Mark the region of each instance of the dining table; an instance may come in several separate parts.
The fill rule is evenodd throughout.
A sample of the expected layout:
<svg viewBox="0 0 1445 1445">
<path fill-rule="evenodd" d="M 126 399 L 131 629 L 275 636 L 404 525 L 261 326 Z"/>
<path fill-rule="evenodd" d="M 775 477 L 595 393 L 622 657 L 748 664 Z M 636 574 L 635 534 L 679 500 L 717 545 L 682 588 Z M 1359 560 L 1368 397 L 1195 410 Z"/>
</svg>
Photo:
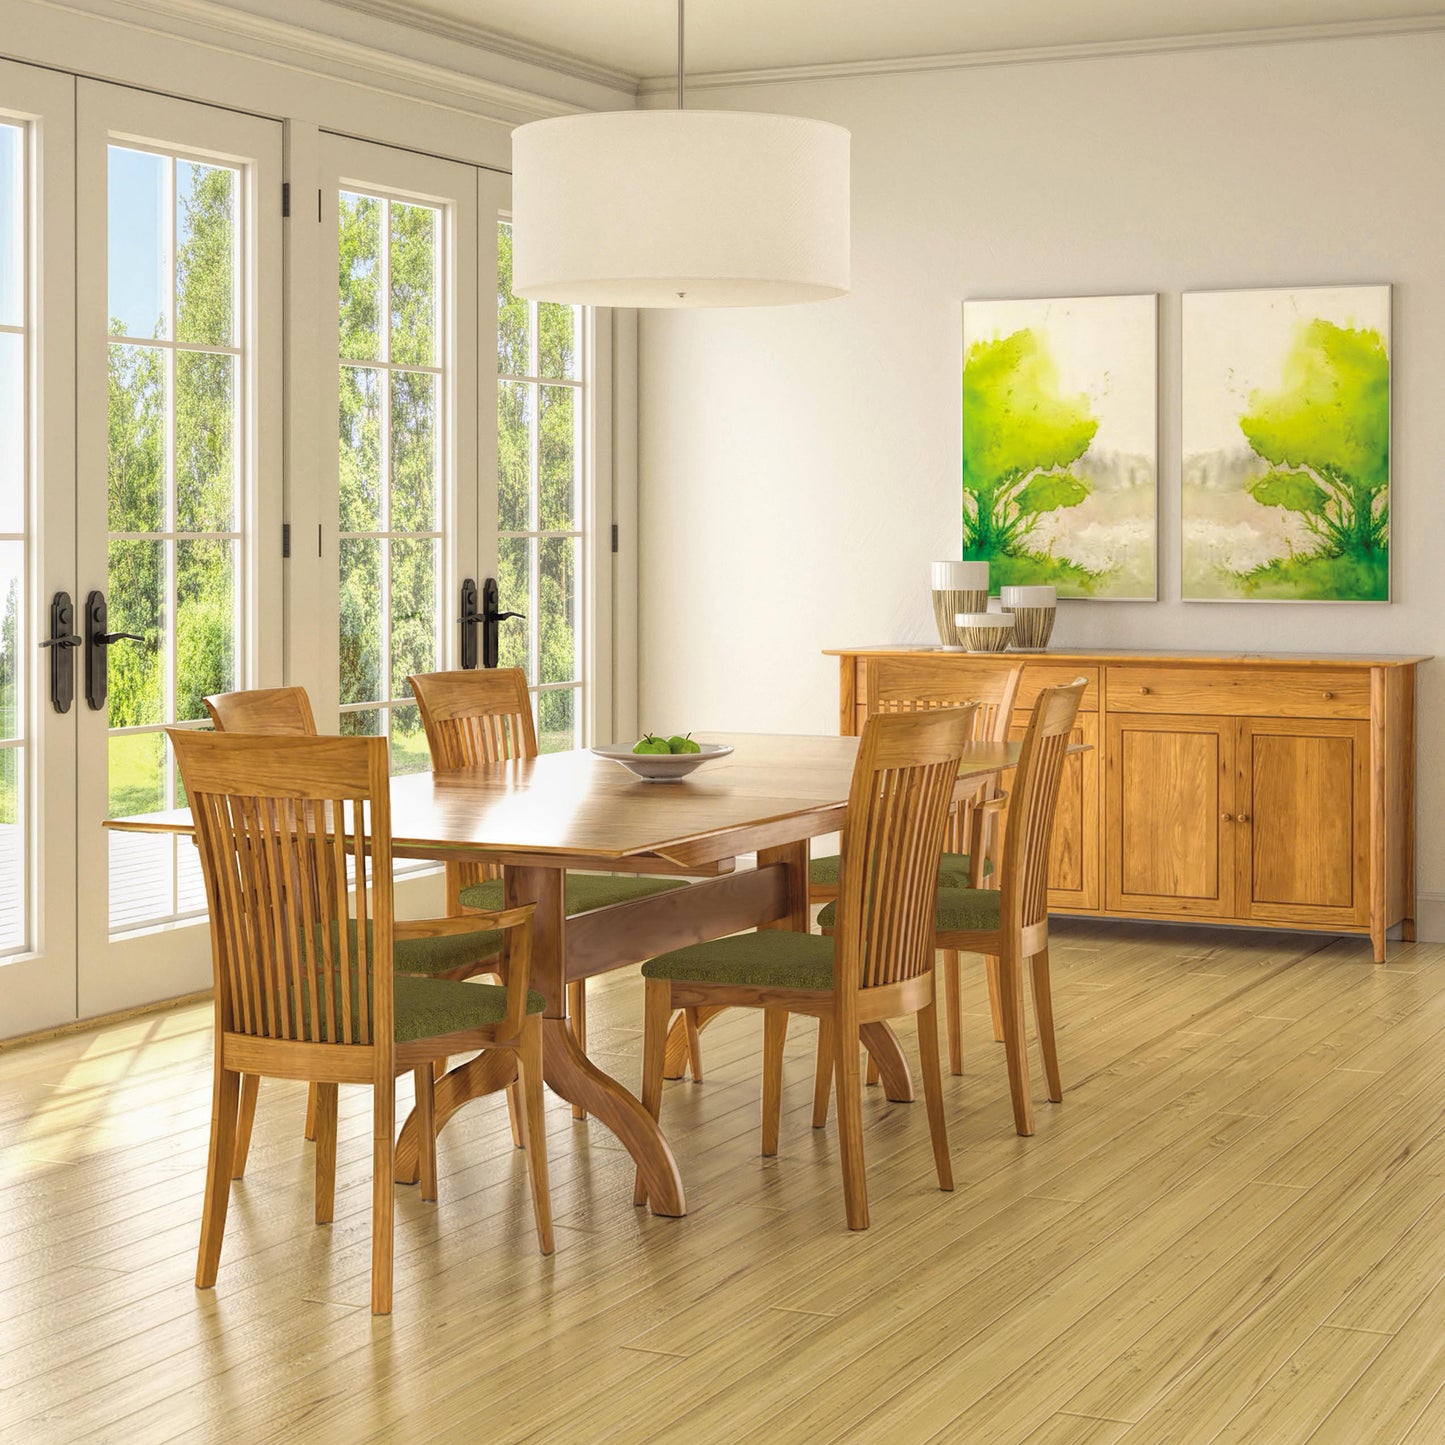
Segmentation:
<svg viewBox="0 0 1445 1445">
<path fill-rule="evenodd" d="M 653 1213 L 675 1217 L 687 1213 L 683 1180 L 667 1138 L 635 1093 L 586 1056 L 567 1020 L 567 984 L 634 965 L 670 950 L 756 928 L 809 931 L 809 842 L 842 829 L 858 738 L 777 734 L 698 735 L 701 741 L 727 742 L 734 750 L 676 781 L 645 781 L 614 760 L 581 749 L 439 773 L 399 775 L 391 783 L 392 848 L 397 858 L 501 865 L 506 906 L 534 904 L 531 985 L 545 999 L 543 1068 L 546 1085 L 615 1134 L 639 1166 Z M 678 877 L 684 886 L 567 917 L 563 900 L 568 870 Z M 438 1130 L 468 1101 L 505 1088 L 516 1074 L 510 1053 L 486 1051 L 448 1071 L 436 1082 L 435 1123 Z M 912 1099 L 912 1081 L 896 1036 L 885 1022 L 860 1029 L 889 1099 Z M 1020 743 L 971 742 L 959 770 L 958 797 L 1017 764 Z M 116 830 L 193 834 L 187 809 L 106 820 Z M 397 1182 L 416 1183 L 419 1164 L 416 1110 L 403 1125 L 394 1156 Z M 678 1017 L 670 1043 L 671 1072 L 679 1072 L 687 1042 Z"/>
</svg>

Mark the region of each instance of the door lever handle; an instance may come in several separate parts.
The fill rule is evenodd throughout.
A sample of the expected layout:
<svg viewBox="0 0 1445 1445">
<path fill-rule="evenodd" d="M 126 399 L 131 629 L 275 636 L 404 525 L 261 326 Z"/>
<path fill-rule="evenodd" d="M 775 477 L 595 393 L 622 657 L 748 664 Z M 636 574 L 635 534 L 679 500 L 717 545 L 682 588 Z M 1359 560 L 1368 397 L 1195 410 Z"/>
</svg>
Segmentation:
<svg viewBox="0 0 1445 1445">
<path fill-rule="evenodd" d="M 83 645 L 83 639 L 76 635 L 44 639 L 38 645 L 42 648 L 74 648 Z"/>
<path fill-rule="evenodd" d="M 133 640 L 142 642 L 146 640 L 142 635 L 125 632 L 103 632 L 95 635 L 92 640 L 95 644 L 109 645 L 120 640 Z"/>
</svg>

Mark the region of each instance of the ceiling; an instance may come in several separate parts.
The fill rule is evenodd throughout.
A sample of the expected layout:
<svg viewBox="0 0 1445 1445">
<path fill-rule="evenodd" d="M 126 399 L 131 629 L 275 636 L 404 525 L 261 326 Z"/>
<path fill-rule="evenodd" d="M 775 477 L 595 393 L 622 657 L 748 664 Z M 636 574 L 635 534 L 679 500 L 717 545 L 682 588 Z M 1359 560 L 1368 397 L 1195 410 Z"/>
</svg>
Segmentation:
<svg viewBox="0 0 1445 1445">
<path fill-rule="evenodd" d="M 1445 14 L 1443 0 L 900 0 L 689 0 L 686 23 L 688 71 L 696 74 L 937 57 L 971 53 L 1163 41 L 1181 37 L 1298 27 L 1369 25 Z M 670 77 L 676 69 L 676 0 L 338 0 L 346 8 L 511 48 L 538 58 L 539 51 L 636 79 Z"/>
</svg>

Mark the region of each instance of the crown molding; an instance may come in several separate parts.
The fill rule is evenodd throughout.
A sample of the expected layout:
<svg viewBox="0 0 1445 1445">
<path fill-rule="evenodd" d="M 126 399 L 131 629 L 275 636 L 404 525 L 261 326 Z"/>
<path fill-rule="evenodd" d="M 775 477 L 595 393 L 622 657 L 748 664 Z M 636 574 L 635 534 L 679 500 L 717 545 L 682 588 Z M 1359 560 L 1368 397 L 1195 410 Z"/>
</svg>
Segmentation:
<svg viewBox="0 0 1445 1445">
<path fill-rule="evenodd" d="M 554 71 L 569 77 L 634 95 L 641 80 L 638 74 L 591 62 L 573 54 L 530 43 L 517 37 L 401 0 L 329 0 L 337 8 L 397 23 L 411 30 L 429 34 L 453 43 L 460 43 Z"/>
<path fill-rule="evenodd" d="M 117 24 L 139 33 L 182 39 L 233 55 L 260 59 L 302 74 L 349 81 L 389 94 L 451 108 L 513 125 L 618 104 L 617 88 L 608 86 L 608 94 L 586 96 L 597 104 L 575 102 L 505 82 L 463 68 L 405 54 L 376 42 L 353 39 L 210 0 L 27 0 L 39 8 L 71 16 Z M 494 58 L 481 45 L 474 47 L 479 59 Z M 503 56 L 503 63 L 516 63 L 516 57 Z"/>
<path fill-rule="evenodd" d="M 1395 35 L 1445 30 L 1445 12 L 1377 21 L 1347 21 L 1124 40 L 1026 47 L 724 71 L 687 73 L 687 91 L 857 78 L 1047 62 Z M 676 76 L 645 77 L 637 88 L 641 100 L 676 93 Z"/>
</svg>

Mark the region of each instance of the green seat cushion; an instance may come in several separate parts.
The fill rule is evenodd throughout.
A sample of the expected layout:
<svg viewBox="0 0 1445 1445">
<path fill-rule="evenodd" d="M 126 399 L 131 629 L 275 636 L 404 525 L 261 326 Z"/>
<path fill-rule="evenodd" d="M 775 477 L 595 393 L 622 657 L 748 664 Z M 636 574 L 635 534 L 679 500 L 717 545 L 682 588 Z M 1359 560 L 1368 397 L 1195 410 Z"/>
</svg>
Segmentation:
<svg viewBox="0 0 1445 1445">
<path fill-rule="evenodd" d="M 645 978 L 687 982 L 829 991 L 833 986 L 833 940 L 819 935 L 785 930 L 763 930 L 696 944 L 658 956 L 641 966 Z"/>
<path fill-rule="evenodd" d="M 940 862 L 939 881 L 941 888 L 967 888 L 970 876 L 970 857 L 965 854 L 943 853 Z M 838 889 L 840 881 L 841 858 L 838 854 L 811 859 L 809 870 L 810 883 L 816 886 Z M 984 871 L 987 875 L 993 872 L 992 860 L 985 859 Z"/>
<path fill-rule="evenodd" d="M 635 875 L 621 876 L 567 872 L 565 880 L 565 908 L 569 916 L 676 889 L 685 885 L 682 879 L 644 877 Z M 471 885 L 461 890 L 460 901 L 467 907 L 496 910 L 504 907 L 502 879 L 493 879 Z"/>
<path fill-rule="evenodd" d="M 1000 929 L 1000 890 L 940 887 L 937 895 L 936 928 L 939 932 L 990 932 Z M 836 902 L 829 902 L 820 912 L 818 922 L 821 928 L 832 928 L 836 912 Z"/>
<path fill-rule="evenodd" d="M 405 1042 L 496 1024 L 505 1018 L 507 991 L 500 986 L 431 978 L 414 978 L 399 974 L 394 979 L 395 1040 Z M 527 998 L 527 1013 L 540 1014 L 546 1005 L 542 994 L 529 990 Z"/>
<path fill-rule="evenodd" d="M 502 946 L 502 931 L 480 929 L 461 934 L 394 941 L 393 953 L 394 967 L 398 973 L 435 977 L 478 962 L 498 953 Z M 356 922 L 352 918 L 347 924 L 353 958 L 356 946 Z M 373 937 L 373 925 L 368 919 L 368 938 Z"/>
</svg>

